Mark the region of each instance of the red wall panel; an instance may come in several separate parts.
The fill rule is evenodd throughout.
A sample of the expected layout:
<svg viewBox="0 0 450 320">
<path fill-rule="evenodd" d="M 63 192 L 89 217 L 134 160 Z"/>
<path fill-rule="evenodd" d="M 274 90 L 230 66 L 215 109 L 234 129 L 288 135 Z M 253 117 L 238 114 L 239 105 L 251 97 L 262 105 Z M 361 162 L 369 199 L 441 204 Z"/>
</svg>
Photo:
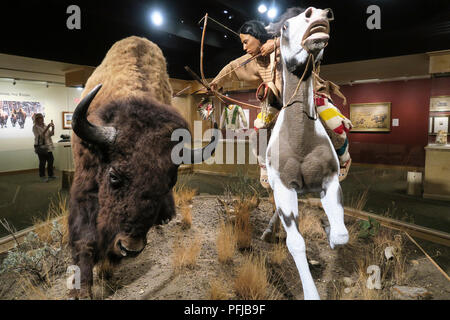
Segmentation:
<svg viewBox="0 0 450 320">
<path fill-rule="evenodd" d="M 350 148 L 350 153 L 354 162 L 369 163 L 374 163 L 423 167 L 425 162 L 425 153 L 424 148 L 428 142 L 428 127 L 429 105 L 431 90 L 431 79 L 399 81 L 363 84 L 358 84 L 351 86 L 347 85 L 340 88 L 347 99 L 347 106 L 342 106 L 342 100 L 336 97 L 334 98 L 343 114 L 349 117 L 349 105 L 353 103 L 391 102 L 391 124 L 393 119 L 399 119 L 399 127 L 391 127 L 391 132 L 381 133 L 360 133 L 350 132 L 349 136 Z"/>
</svg>

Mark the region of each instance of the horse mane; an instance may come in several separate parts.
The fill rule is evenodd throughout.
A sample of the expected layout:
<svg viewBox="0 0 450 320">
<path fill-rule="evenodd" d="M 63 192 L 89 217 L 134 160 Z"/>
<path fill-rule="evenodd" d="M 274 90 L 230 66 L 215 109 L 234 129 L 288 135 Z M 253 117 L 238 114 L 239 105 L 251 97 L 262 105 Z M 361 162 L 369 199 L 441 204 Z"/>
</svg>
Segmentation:
<svg viewBox="0 0 450 320">
<path fill-rule="evenodd" d="M 287 9 L 285 13 L 282 15 L 280 17 L 276 22 L 272 23 L 269 24 L 267 28 L 268 33 L 273 37 L 279 37 L 281 33 L 281 29 L 285 21 L 302 13 L 306 10 L 305 9 L 300 7 L 292 7 L 288 9 Z"/>
</svg>

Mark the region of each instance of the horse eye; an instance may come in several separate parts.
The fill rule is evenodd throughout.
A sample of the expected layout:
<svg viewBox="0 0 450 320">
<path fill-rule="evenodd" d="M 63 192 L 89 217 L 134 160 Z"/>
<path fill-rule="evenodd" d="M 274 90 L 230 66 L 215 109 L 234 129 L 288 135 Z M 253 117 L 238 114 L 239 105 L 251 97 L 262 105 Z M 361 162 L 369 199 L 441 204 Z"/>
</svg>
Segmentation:
<svg viewBox="0 0 450 320">
<path fill-rule="evenodd" d="M 325 9 L 325 10 L 327 14 L 327 20 L 329 21 L 333 21 L 334 19 L 334 14 L 331 8 L 329 8 Z"/>
<path fill-rule="evenodd" d="M 287 25 L 285 23 L 283 26 L 283 30 L 287 30 Z"/>
</svg>

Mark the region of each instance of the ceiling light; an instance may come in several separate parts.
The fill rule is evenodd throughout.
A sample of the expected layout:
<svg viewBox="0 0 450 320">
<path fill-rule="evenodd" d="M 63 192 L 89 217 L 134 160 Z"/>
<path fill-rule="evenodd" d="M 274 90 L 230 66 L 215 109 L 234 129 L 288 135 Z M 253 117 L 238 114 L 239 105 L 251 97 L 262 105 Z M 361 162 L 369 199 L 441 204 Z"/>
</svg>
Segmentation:
<svg viewBox="0 0 450 320">
<path fill-rule="evenodd" d="M 158 11 L 154 11 L 151 16 L 151 19 L 154 25 L 158 26 L 162 25 L 163 22 L 163 18 L 160 12 Z"/>
<path fill-rule="evenodd" d="M 270 19 L 272 19 L 276 17 L 277 15 L 277 10 L 276 8 L 272 8 L 268 10 L 267 14 Z"/>
<path fill-rule="evenodd" d="M 261 4 L 260 6 L 259 4 L 258 10 L 261 14 L 265 13 L 267 10 L 267 8 L 265 4 Z"/>
<path fill-rule="evenodd" d="M 233 17 L 233 15 L 230 15 L 228 18 L 228 19 L 232 19 Z"/>
<path fill-rule="evenodd" d="M 277 10 L 276 8 L 272 8 L 270 9 L 269 9 L 267 14 L 270 19 L 272 19 L 276 17 L 277 15 Z"/>
<path fill-rule="evenodd" d="M 224 14 L 228 14 L 228 10 L 224 10 L 223 12 Z"/>
</svg>

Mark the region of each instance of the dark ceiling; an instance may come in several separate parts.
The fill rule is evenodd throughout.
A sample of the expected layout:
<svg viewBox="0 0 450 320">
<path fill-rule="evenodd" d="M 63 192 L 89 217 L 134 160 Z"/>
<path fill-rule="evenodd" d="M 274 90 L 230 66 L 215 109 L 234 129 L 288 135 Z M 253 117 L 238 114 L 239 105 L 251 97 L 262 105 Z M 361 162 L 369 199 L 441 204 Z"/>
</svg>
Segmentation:
<svg viewBox="0 0 450 320">
<path fill-rule="evenodd" d="M 113 43 L 130 35 L 144 36 L 159 45 L 167 58 L 170 78 L 191 79 L 183 67 L 188 64 L 193 70 L 199 71 L 199 60 L 201 29 L 197 22 L 206 14 L 236 31 L 245 20 L 256 19 L 268 22 L 256 9 L 262 1 L 269 5 L 274 2 L 281 12 L 292 6 L 332 8 L 336 19 L 331 23 L 331 38 L 323 64 L 353 61 L 450 49 L 450 0 L 444 0 L 333 0 L 324 1 L 256 0 L 197 0 L 185 1 L 117 0 L 101 1 L 55 0 L 51 1 L 33 0 L 2 1 L 0 53 L 93 66 L 97 66 Z M 205 75 L 212 78 L 228 61 L 243 54 L 239 38 L 211 21 L 207 26 L 204 65 Z M 69 30 L 66 26 L 67 6 L 77 4 L 81 9 L 81 30 Z M 366 20 L 371 15 L 366 13 L 367 6 L 377 4 L 381 9 L 381 30 L 369 30 L 366 26 Z M 150 10 L 158 8 L 165 16 L 165 24 L 157 28 L 149 22 Z"/>
</svg>

